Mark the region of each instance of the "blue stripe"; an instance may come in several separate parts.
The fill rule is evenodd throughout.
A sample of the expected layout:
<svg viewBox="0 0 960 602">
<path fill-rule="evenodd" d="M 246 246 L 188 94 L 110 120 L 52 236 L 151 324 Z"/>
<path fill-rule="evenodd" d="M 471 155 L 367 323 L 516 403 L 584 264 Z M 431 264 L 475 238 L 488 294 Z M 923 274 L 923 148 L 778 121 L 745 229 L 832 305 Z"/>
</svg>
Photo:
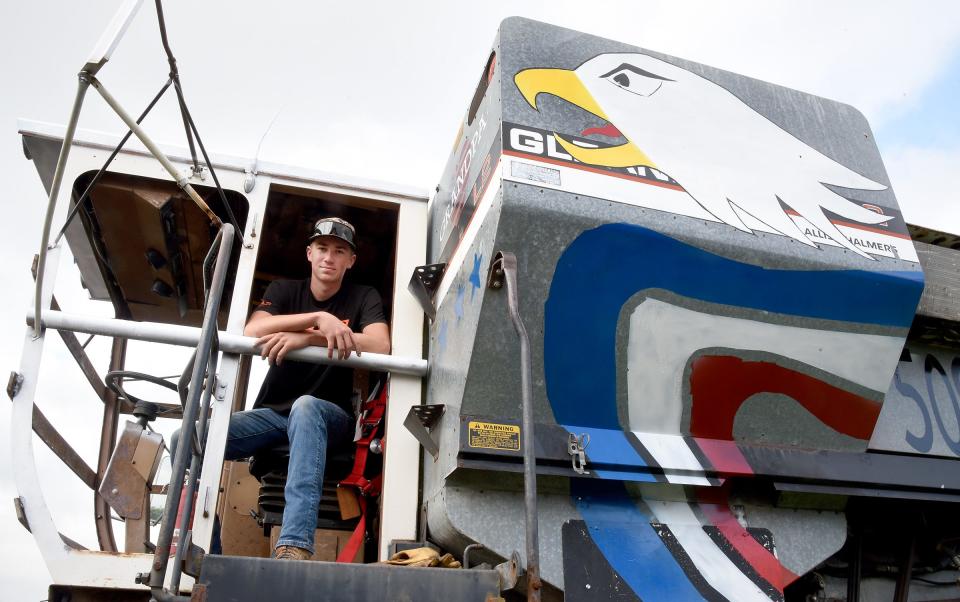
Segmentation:
<svg viewBox="0 0 960 602">
<path fill-rule="evenodd" d="M 564 252 L 557 263 L 545 309 L 544 362 L 547 393 L 558 423 L 621 430 L 616 409 L 616 329 L 621 307 L 637 292 L 649 289 L 661 289 L 702 301 L 804 317 L 905 328 L 910 325 L 923 287 L 921 272 L 872 272 L 856 270 L 804 271 L 769 269 L 724 258 L 642 227 L 626 224 L 609 224 L 582 233 Z"/>
<path fill-rule="evenodd" d="M 703 597 L 690 581 L 650 524 L 651 519 L 630 499 L 621 483 L 607 481 L 571 479 L 571 493 L 580 514 L 588 526 L 590 536 L 611 566 L 642 600 L 668 600 L 672 602 L 703 601 Z"/>
</svg>

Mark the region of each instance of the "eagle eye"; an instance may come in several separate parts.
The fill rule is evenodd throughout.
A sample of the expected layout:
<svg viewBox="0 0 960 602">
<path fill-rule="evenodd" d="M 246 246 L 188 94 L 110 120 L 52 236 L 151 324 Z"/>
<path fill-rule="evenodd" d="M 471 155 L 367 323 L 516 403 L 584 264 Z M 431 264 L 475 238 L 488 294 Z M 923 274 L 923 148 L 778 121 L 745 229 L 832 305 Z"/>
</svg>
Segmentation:
<svg viewBox="0 0 960 602">
<path fill-rule="evenodd" d="M 650 96 L 658 90 L 664 81 L 674 81 L 624 62 L 618 67 L 600 76 L 600 77 L 625 90 L 634 94 L 644 96 Z"/>
</svg>

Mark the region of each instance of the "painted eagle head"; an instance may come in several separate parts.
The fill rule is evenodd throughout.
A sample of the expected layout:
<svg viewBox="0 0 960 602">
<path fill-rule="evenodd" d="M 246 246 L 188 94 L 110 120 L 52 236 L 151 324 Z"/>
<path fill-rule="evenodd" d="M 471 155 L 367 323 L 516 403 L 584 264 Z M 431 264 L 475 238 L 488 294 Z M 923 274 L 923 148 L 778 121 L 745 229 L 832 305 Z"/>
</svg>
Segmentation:
<svg viewBox="0 0 960 602">
<path fill-rule="evenodd" d="M 623 144 L 602 148 L 585 148 L 555 133 L 558 143 L 574 158 L 586 164 L 614 167 L 650 166 L 672 177 L 705 209 L 721 221 L 745 232 L 753 232 L 744 222 L 761 222 L 768 228 L 815 248 L 814 244 L 787 213 L 784 205 L 842 246 L 868 258 L 831 221 L 827 211 L 840 218 L 866 224 L 878 224 L 891 219 L 848 200 L 827 186 L 866 190 L 882 190 L 886 188 L 831 159 L 773 123 L 723 87 L 686 69 L 642 53 L 602 54 L 573 69 L 529 69 L 518 72 L 514 81 L 528 103 L 538 111 L 537 98 L 540 93 L 553 94 L 611 123 L 627 139 Z"/>
</svg>

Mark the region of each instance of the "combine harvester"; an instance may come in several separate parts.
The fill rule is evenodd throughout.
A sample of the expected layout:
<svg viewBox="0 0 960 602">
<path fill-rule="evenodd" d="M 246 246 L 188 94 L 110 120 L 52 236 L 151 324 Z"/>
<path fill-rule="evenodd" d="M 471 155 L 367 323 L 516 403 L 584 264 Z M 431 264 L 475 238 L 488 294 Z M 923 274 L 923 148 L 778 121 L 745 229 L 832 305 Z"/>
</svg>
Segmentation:
<svg viewBox="0 0 960 602">
<path fill-rule="evenodd" d="M 9 378 L 18 515 L 33 534 L 53 579 L 50 601 L 405 600 L 709 600 L 956 600 L 960 539 L 960 390 L 958 237 L 905 224 L 867 122 L 849 106 L 658 53 L 517 17 L 503 21 L 440 183 L 433 196 L 392 185 L 207 154 L 187 109 L 175 67 L 168 86 L 180 97 L 189 149 L 160 149 L 111 96 L 97 76 L 141 2 L 128 1 L 81 74 L 79 97 L 67 129 L 21 122 L 24 148 L 51 196 L 20 368 Z M 282 507 L 283 458 L 222 462 L 229 414 L 246 406 L 253 340 L 240 335 L 250 311 L 273 278 L 303 276 L 302 247 L 313 216 L 338 214 L 354 223 L 362 236 L 354 280 L 378 287 L 390 317 L 393 355 L 348 359 L 352 366 L 390 375 L 379 379 L 358 369 L 357 390 L 365 411 L 356 450 L 328 472 L 331 488 L 321 507 L 317 561 L 272 561 L 269 540 Z M 34 406 L 43 351 L 54 331 L 79 362 L 104 408 L 102 438 L 95 468 L 78 455 Z M 95 493 L 99 550 L 86 550 L 63 534 L 46 506 L 34 459 L 32 429 Z M 50 231 L 60 224 L 90 297 L 113 303 L 115 319 L 60 312 L 52 294 L 64 243 Z M 197 349 L 179 382 L 124 369 L 126 340 Z M 74 130 L 88 86 L 114 107 L 147 150 Z M 148 426 L 155 420 L 180 420 L 194 454 L 181 454 L 169 485 L 154 482 L 163 442 Z M 397 551 L 426 545 L 460 558 L 463 569 L 417 568 L 377 564 Z M 113 337 L 113 355 L 105 377 L 95 370 L 74 333 Z M 151 403 L 127 392 L 132 378 L 177 391 L 180 404 Z M 149 529 L 149 497 L 167 492 L 161 524 Z M 290 359 L 329 363 L 323 349 L 306 349 Z M 115 542 L 110 512 L 125 520 L 125 542 Z M 223 554 L 211 554 L 219 514 Z M 136 416 L 119 429 L 119 414 Z"/>
</svg>

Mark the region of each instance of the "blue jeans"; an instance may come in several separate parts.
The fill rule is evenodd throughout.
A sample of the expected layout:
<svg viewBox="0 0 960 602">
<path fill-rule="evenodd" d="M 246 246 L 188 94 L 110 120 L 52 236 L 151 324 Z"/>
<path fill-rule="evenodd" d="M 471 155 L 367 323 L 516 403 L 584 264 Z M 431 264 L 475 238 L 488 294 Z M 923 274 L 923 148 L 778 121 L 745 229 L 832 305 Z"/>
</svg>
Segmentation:
<svg viewBox="0 0 960 602">
<path fill-rule="evenodd" d="M 328 447 L 336 447 L 346 444 L 353 436 L 353 420 L 344 410 L 332 402 L 305 395 L 294 401 L 289 417 L 268 408 L 260 408 L 231 414 L 224 459 L 233 460 L 248 458 L 261 449 L 289 442 L 290 453 L 285 491 L 285 505 L 281 530 L 277 545 L 291 545 L 314 552 L 314 537 Z M 179 431 L 171 441 L 171 453 L 175 453 Z"/>
</svg>

